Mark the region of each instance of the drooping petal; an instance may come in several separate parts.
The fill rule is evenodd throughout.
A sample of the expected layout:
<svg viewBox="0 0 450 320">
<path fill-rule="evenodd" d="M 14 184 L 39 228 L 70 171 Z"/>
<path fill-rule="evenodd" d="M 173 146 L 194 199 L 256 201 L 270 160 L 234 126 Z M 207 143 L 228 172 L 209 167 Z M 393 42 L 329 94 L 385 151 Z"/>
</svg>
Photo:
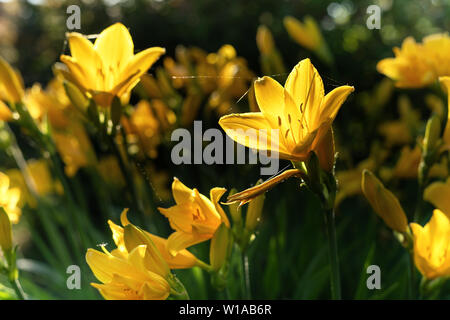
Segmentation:
<svg viewBox="0 0 450 320">
<path fill-rule="evenodd" d="M 233 114 L 224 116 L 219 120 L 219 124 L 230 138 L 238 143 L 250 148 L 262 151 L 273 151 L 278 152 L 280 158 L 289 159 L 290 153 L 286 147 L 280 143 L 280 139 L 281 132 L 277 129 L 273 129 L 268 121 L 262 113 L 245 113 L 241 114 Z"/>
<path fill-rule="evenodd" d="M 192 232 L 192 228 L 193 218 L 191 211 L 190 213 L 191 208 L 187 208 L 186 206 L 181 205 L 177 205 L 169 208 L 158 208 L 161 214 L 162 214 L 168 218 L 171 228 L 178 231 L 188 232 L 186 233 Z"/>
<path fill-rule="evenodd" d="M 176 256 L 181 250 L 209 239 L 214 235 L 212 234 L 206 234 L 206 235 L 195 233 L 187 233 L 176 231 L 169 236 L 167 244 L 167 248 L 169 252 L 172 256 Z"/>
</svg>

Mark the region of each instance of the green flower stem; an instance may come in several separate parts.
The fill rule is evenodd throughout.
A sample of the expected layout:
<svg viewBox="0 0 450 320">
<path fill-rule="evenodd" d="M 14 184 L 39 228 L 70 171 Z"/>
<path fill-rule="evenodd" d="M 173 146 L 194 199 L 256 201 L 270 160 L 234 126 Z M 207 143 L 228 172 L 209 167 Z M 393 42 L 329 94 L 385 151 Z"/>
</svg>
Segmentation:
<svg viewBox="0 0 450 320">
<path fill-rule="evenodd" d="M 329 209 L 325 211 L 325 216 L 324 214 L 328 241 L 329 260 L 331 275 L 330 273 L 331 285 L 331 294 L 333 300 L 341 300 L 341 289 L 340 276 L 338 256 L 337 248 L 336 233 L 334 219 L 334 209 Z"/>
<path fill-rule="evenodd" d="M 24 292 L 18 279 L 14 279 L 16 280 L 10 280 L 11 285 L 15 292 L 19 300 L 27 300 Z"/>
<path fill-rule="evenodd" d="M 242 265 L 243 271 L 244 284 L 245 292 L 244 298 L 250 300 L 248 299 L 252 299 L 251 291 L 250 278 L 249 267 L 248 256 L 244 250 L 241 254 Z"/>
<path fill-rule="evenodd" d="M 409 261 L 408 266 L 409 264 L 408 277 L 409 282 L 408 289 L 408 297 L 411 301 L 412 300 L 416 299 L 416 273 L 413 255 L 413 254 L 412 250 L 409 254 Z"/>
</svg>

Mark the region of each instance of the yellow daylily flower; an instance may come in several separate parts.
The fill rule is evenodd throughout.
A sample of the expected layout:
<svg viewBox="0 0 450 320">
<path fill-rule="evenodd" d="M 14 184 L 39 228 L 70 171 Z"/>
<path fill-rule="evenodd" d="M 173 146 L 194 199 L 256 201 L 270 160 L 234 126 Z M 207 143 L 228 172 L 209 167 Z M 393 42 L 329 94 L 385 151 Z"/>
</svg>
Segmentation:
<svg viewBox="0 0 450 320">
<path fill-rule="evenodd" d="M 169 219 L 170 225 L 175 232 L 170 235 L 167 242 L 167 248 L 170 254 L 175 256 L 182 250 L 188 247 L 212 238 L 215 232 L 222 222 L 229 228 L 229 221 L 225 213 L 218 203 L 222 195 L 225 193 L 226 189 L 222 188 L 213 188 L 210 192 L 210 199 L 199 193 L 197 189 L 190 189 L 175 177 L 172 186 L 172 192 L 176 205 L 169 208 L 158 208 L 161 213 Z"/>
<path fill-rule="evenodd" d="M 428 279 L 433 279 L 439 277 L 450 277 L 450 218 L 440 210 L 437 209 L 433 211 L 433 215 L 429 222 L 423 227 L 416 223 L 411 223 L 410 226 L 413 234 L 414 244 L 414 260 L 417 267 L 424 277 Z"/>
<path fill-rule="evenodd" d="M 147 269 L 145 261 L 148 256 L 147 245 L 139 245 L 130 252 L 123 255 L 119 255 L 110 253 L 104 249 L 105 253 L 92 249 L 88 249 L 86 256 L 86 260 L 89 266 L 96 277 L 103 284 L 92 283 L 91 285 L 97 289 L 105 299 L 112 300 L 164 300 L 170 295 L 170 285 L 164 277 Z"/>
<path fill-rule="evenodd" d="M 0 206 L 5 210 L 9 217 L 10 221 L 14 224 L 18 222 L 21 214 L 21 209 L 17 206 L 20 198 L 20 188 L 10 188 L 10 181 L 9 177 L 5 174 L 0 172 Z"/>
<path fill-rule="evenodd" d="M 61 55 L 60 59 L 67 66 L 68 71 L 63 72 L 64 77 L 68 80 L 74 83 L 83 91 L 93 97 L 98 104 L 102 106 L 109 106 L 114 96 L 122 97 L 128 95 L 133 88 L 138 83 L 140 78 L 155 62 L 165 52 L 165 48 L 155 47 L 149 48 L 134 55 L 134 45 L 130 34 L 126 27 L 120 23 L 116 23 L 101 32 L 93 44 L 85 37 L 79 33 L 73 32 L 67 34 L 71 56 Z"/>
<path fill-rule="evenodd" d="M 399 232 L 406 232 L 407 228 L 407 218 L 398 200 L 392 192 L 385 188 L 381 182 L 368 170 L 364 170 L 362 176 L 361 187 L 363 192 L 373 209 L 383 220 L 386 224 L 388 226 L 392 229 Z"/>
<path fill-rule="evenodd" d="M 427 86 L 435 81 L 441 76 L 450 76 L 450 59 L 446 53 L 450 50 L 450 36 L 446 33 L 441 33 L 428 36 L 423 39 L 422 43 L 418 43 L 411 37 L 406 38 L 403 42 L 401 48 L 393 48 L 395 58 L 387 58 L 380 61 L 377 65 L 377 70 L 392 79 L 396 81 L 396 86 L 407 88 L 415 88 Z"/>
<path fill-rule="evenodd" d="M 24 90 L 23 81 L 18 71 L 14 70 L 0 55 L 0 91 L 2 91 L 2 95 L 4 95 L 4 99 L 8 102 L 12 103 L 16 103 L 21 101 L 24 95 Z"/>
<path fill-rule="evenodd" d="M 305 161 L 308 157 L 309 153 L 317 148 L 329 131 L 332 123 L 340 107 L 350 93 L 355 89 L 350 86 L 341 86 L 325 95 L 322 80 L 319 74 L 312 64 L 309 59 L 304 59 L 293 68 L 283 88 L 278 82 L 266 76 L 254 82 L 254 86 L 256 99 L 261 112 L 254 112 L 239 114 L 233 114 L 222 117 L 219 121 L 220 125 L 233 140 L 248 147 L 259 150 L 277 151 L 280 158 L 295 161 Z M 247 129 L 256 129 L 256 135 L 252 137 L 248 136 Z M 273 130 L 279 131 L 278 137 L 272 134 Z"/>
<path fill-rule="evenodd" d="M 200 263 L 198 259 L 191 253 L 188 250 L 184 249 L 178 252 L 177 256 L 171 256 L 167 248 L 167 239 L 157 236 L 146 231 L 142 230 L 145 235 L 149 237 L 160 253 L 162 257 L 167 263 L 170 269 L 184 269 L 194 267 Z M 117 247 L 117 250 L 119 254 L 126 251 L 124 236 L 124 228 L 120 226 L 115 224 L 109 219 L 108 223 L 112 232 L 114 241 Z M 124 227 L 130 224 L 127 217 L 127 210 L 124 210 L 121 215 L 121 223 Z"/>
</svg>

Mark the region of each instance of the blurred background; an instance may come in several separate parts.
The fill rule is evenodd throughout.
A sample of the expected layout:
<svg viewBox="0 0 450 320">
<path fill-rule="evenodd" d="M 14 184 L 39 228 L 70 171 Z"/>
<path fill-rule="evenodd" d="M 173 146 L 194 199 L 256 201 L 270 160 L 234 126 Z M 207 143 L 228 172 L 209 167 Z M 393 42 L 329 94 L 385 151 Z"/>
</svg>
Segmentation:
<svg viewBox="0 0 450 320">
<path fill-rule="evenodd" d="M 136 52 L 152 46 L 166 47 L 166 54 L 149 70 L 149 74 L 158 74 L 158 70 L 164 70 L 175 98 L 185 101 L 191 94 L 189 81 L 175 76 L 192 76 L 199 81 L 204 91 L 199 108 L 185 111 L 184 127 L 192 130 L 192 120 L 204 120 L 204 131 L 209 127 L 219 128 L 217 122 L 220 116 L 234 111 L 245 112 L 252 108 L 246 93 L 254 77 L 268 75 L 283 83 L 289 72 L 300 60 L 309 57 L 321 75 L 327 92 L 340 85 L 353 85 L 356 89 L 341 109 L 334 124 L 338 156 L 336 170 L 340 186 L 336 220 L 344 297 L 360 299 L 403 299 L 406 295 L 408 256 L 389 230 L 375 214 L 360 193 L 361 172 L 364 167 L 375 171 L 399 198 L 406 211 L 414 210 L 417 188 L 415 176 L 405 169 L 415 163 L 399 163 L 401 154 L 413 161 L 405 152 L 413 150 L 417 137 L 423 136 L 426 121 L 434 106 L 446 100 L 425 90 L 403 90 L 395 88 L 392 82 L 376 71 L 376 62 L 393 55 L 392 49 L 410 35 L 419 41 L 426 35 L 450 31 L 450 0 L 307 1 L 276 0 L 242 1 L 133 0 L 75 1 L 56 0 L 10 1 L 0 0 L 0 55 L 21 72 L 26 88 L 38 82 L 45 86 L 53 77 L 52 68 L 62 54 L 68 53 L 65 37 L 68 5 L 75 4 L 81 8 L 81 29 L 76 31 L 86 34 L 96 34 L 114 22 L 121 22 L 128 27 L 133 38 Z M 255 239 L 249 248 L 250 273 L 253 299 L 312 299 L 329 297 L 329 281 L 325 235 L 319 202 L 309 190 L 300 189 L 298 181 L 289 180 L 267 193 L 261 225 Z M 188 186 L 206 194 L 215 186 L 242 190 L 254 184 L 259 178 L 259 168 L 255 165 L 173 165 L 170 160 L 171 141 L 169 129 L 146 164 L 152 167 L 152 186 L 157 206 L 166 207 L 173 203 L 170 192 L 172 177 L 176 176 Z M 191 58 L 218 52 L 226 44 L 233 46 L 242 68 L 235 82 L 243 81 L 235 91 L 215 107 L 213 90 L 205 89 L 209 82 L 218 82 L 220 78 L 201 79 L 203 69 L 197 68 L 194 73 L 181 67 L 186 51 Z M 100 296 L 87 285 L 93 278 L 89 271 L 83 272 L 83 291 L 68 290 L 55 279 L 65 279 L 62 271 L 51 281 L 53 270 L 43 263 L 37 263 L 23 271 L 25 289 L 41 298 L 96 298 Z M 301 20 L 310 15 L 317 23 L 333 59 L 327 61 L 293 39 L 286 30 L 283 20 L 287 15 Z M 89 189 L 91 176 L 84 167 L 73 175 L 81 185 L 92 222 L 97 232 L 90 246 L 111 241 L 105 217 L 99 213 L 101 205 Z M 197 269 L 176 272 L 183 281 L 193 299 L 224 298 L 212 288 L 208 275 Z M 271 32 L 279 58 L 277 68 L 268 68 L 256 39 L 259 26 L 266 26 Z M 159 213 L 151 212 L 137 222 L 165 237 L 170 234 L 169 226 Z M 109 201 L 105 205 L 117 223 L 120 211 L 127 203 L 114 196 L 121 191 L 106 180 L 102 187 L 107 190 Z M 36 242 L 31 241 L 27 229 L 23 228 L 20 234 L 23 254 L 29 260 L 42 261 Z M 366 267 L 371 264 L 379 265 L 382 273 L 382 289 L 370 291 L 366 287 Z M 381 7 L 381 29 L 367 29 L 367 7 L 373 3 Z M 19 143 L 27 159 L 35 157 L 33 145 L 19 135 Z M 1 170 L 15 168 L 15 163 L 5 155 L 1 155 Z M 207 245 L 198 245 L 191 251 L 207 260 L 208 249 Z M 139 103 L 141 86 L 134 93 L 130 104 Z M 448 284 L 439 298 L 450 298 L 450 292 Z M 56 211 L 65 209 L 64 203 L 59 203 Z M 212 105 L 215 112 L 206 112 Z M 431 205 L 424 210 L 431 214 Z M 289 163 L 281 163 L 281 169 Z"/>
</svg>

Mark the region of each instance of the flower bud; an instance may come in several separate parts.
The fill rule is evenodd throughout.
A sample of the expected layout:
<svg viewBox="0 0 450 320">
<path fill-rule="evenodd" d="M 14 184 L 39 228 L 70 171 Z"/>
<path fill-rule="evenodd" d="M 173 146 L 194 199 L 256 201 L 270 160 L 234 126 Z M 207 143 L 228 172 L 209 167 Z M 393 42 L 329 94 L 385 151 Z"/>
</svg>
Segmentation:
<svg viewBox="0 0 450 320">
<path fill-rule="evenodd" d="M 7 252 L 11 250 L 12 248 L 12 240 L 11 223 L 7 213 L 6 212 L 3 208 L 4 207 L 0 207 L 0 246 L 3 251 L 3 252 Z"/>
<path fill-rule="evenodd" d="M 14 70 L 4 59 L 0 57 L 0 82 L 4 87 L 7 100 L 10 102 L 16 103 L 21 101 L 24 95 L 24 90 L 22 80 L 19 73 Z"/>
<path fill-rule="evenodd" d="M 264 192 L 258 196 L 251 201 L 248 206 L 247 210 L 245 228 L 249 231 L 251 232 L 255 230 L 260 220 L 260 218 L 262 214 L 265 196 Z M 257 185 L 262 184 L 262 180 L 258 180 Z"/>
<path fill-rule="evenodd" d="M 266 26 L 262 25 L 258 27 L 256 38 L 257 45 L 259 49 L 262 54 L 268 54 L 274 50 L 274 42 L 273 37 L 270 31 Z"/>
<path fill-rule="evenodd" d="M 84 95 L 75 85 L 68 81 L 64 80 L 63 83 L 64 88 L 68 98 L 75 107 L 81 111 L 85 111 L 87 109 L 88 105 L 88 100 Z"/>
<path fill-rule="evenodd" d="M 210 260 L 211 266 L 213 271 L 219 271 L 224 264 L 228 257 L 231 242 L 230 241 L 231 235 L 230 230 L 223 222 L 216 231 L 211 241 L 210 248 Z"/>
<path fill-rule="evenodd" d="M 407 230 L 407 218 L 398 200 L 393 193 L 386 189 L 380 181 L 370 171 L 365 169 L 362 176 L 362 191 L 375 212 L 383 219 L 387 226 L 394 230 L 402 233 Z"/>
<path fill-rule="evenodd" d="M 425 136 L 423 142 L 424 157 L 432 156 L 435 152 L 437 148 L 439 141 L 441 133 L 441 123 L 440 119 L 438 115 L 434 114 L 428 119 L 426 127 Z"/>
<path fill-rule="evenodd" d="M 318 158 L 320 167 L 327 172 L 332 172 L 334 166 L 335 160 L 335 153 L 334 136 L 332 128 L 330 128 L 319 144 L 317 146 L 315 150 Z"/>
</svg>

